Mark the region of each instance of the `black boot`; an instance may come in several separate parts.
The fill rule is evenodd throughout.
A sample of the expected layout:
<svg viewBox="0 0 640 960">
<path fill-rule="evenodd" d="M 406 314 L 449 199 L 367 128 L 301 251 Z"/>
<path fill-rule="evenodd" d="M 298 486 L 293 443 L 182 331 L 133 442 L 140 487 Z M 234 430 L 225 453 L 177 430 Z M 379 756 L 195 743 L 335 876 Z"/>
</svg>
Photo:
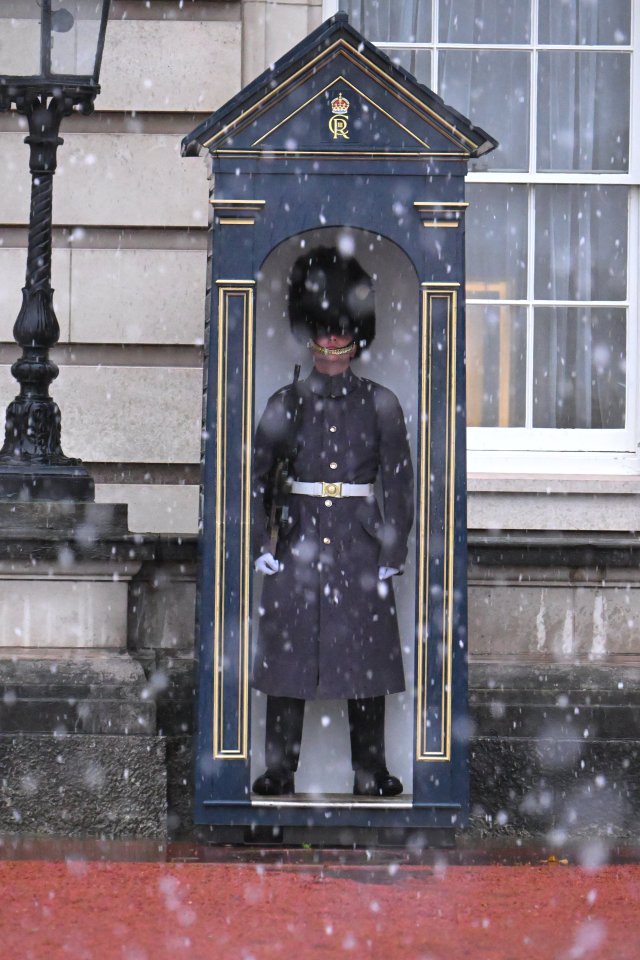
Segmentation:
<svg viewBox="0 0 640 960">
<path fill-rule="evenodd" d="M 291 795 L 295 793 L 294 777 L 292 772 L 284 770 L 267 768 L 266 772 L 255 780 L 252 786 L 252 791 L 258 795 L 267 796 L 274 796 Z"/>
<path fill-rule="evenodd" d="M 293 698 L 268 696 L 267 702 L 265 746 L 266 771 L 254 781 L 252 788 L 254 793 L 265 796 L 275 796 L 290 795 L 295 792 L 294 774 L 297 769 L 303 725 L 305 701 Z"/>
<path fill-rule="evenodd" d="M 360 769 L 355 771 L 353 794 L 364 796 L 380 796 L 384 797 L 395 796 L 403 792 L 403 784 L 398 778 L 390 774 L 385 767 L 375 771 L 365 770 Z"/>
<path fill-rule="evenodd" d="M 385 696 L 374 697 L 348 700 L 348 707 L 352 757 L 352 764 L 355 774 L 353 791 L 354 795 L 367 796 L 394 796 L 403 792 L 403 785 L 398 778 L 390 774 L 386 766 L 384 740 Z"/>
</svg>

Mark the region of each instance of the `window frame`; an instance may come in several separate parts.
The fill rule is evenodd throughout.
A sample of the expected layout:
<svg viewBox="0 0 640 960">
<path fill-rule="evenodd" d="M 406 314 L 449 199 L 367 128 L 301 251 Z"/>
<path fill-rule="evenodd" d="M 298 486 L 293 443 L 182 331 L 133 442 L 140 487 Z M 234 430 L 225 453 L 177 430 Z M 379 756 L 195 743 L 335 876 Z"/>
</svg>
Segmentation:
<svg viewBox="0 0 640 960">
<path fill-rule="evenodd" d="M 472 161 L 466 182 L 523 185 L 528 191 L 527 296 L 525 300 L 500 299 L 500 304 L 521 306 L 527 310 L 527 393 L 533 390 L 533 311 L 539 306 L 614 307 L 626 310 L 626 376 L 625 427 L 620 429 L 595 429 L 523 427 L 468 427 L 467 442 L 470 469 L 486 472 L 559 472 L 552 462 L 562 463 L 562 472 L 610 474 L 639 472 L 640 399 L 639 395 L 640 347 L 638 329 L 640 324 L 638 271 L 640 267 L 640 113 L 633 105 L 640 105 L 640 5 L 631 0 L 630 43 L 614 45 L 558 44 L 538 43 L 538 2 L 533 0 L 530 43 L 439 43 L 439 0 L 432 0 L 432 39 L 428 42 L 380 42 L 381 49 L 391 54 L 394 50 L 427 50 L 431 51 L 430 88 L 438 93 L 439 51 L 446 50 L 523 51 L 530 53 L 529 88 L 529 169 L 520 171 L 474 171 Z M 629 113 L 629 168 L 627 173 L 603 173 L 584 171 L 558 172 L 539 172 L 535 169 L 537 160 L 538 54 L 546 51 L 580 53 L 598 52 L 628 53 L 630 60 Z M 627 295 L 623 301 L 581 301 L 542 300 L 534 297 L 535 219 L 535 188 L 539 185 L 619 185 L 628 187 L 627 262 Z M 326 17 L 338 12 L 340 0 L 323 0 L 323 11 Z M 477 305 L 496 304 L 496 300 L 467 296 L 467 303 Z M 527 396 L 527 415 L 530 420 L 532 404 Z"/>
</svg>

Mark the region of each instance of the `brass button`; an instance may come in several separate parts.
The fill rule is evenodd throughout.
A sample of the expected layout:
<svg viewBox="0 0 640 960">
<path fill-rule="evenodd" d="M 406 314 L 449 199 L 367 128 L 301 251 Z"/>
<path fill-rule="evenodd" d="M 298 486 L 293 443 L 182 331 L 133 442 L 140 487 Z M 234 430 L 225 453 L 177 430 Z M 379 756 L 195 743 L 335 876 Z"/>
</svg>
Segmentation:
<svg viewBox="0 0 640 960">
<path fill-rule="evenodd" d="M 336 463 L 338 462 L 332 461 L 329 465 L 331 469 L 335 470 L 336 469 L 337 469 L 338 464 Z"/>
<path fill-rule="evenodd" d="M 332 506 L 332 500 L 328 499 L 326 500 L 325 501 L 325 506 L 330 507 Z"/>
<path fill-rule="evenodd" d="M 329 428 L 329 431 L 333 433 L 337 432 L 337 426 L 333 425 L 332 424 Z"/>
<path fill-rule="evenodd" d="M 324 537 L 323 539 L 323 543 L 327 545 L 328 545 L 331 543 L 331 539 L 327 537 Z"/>
</svg>

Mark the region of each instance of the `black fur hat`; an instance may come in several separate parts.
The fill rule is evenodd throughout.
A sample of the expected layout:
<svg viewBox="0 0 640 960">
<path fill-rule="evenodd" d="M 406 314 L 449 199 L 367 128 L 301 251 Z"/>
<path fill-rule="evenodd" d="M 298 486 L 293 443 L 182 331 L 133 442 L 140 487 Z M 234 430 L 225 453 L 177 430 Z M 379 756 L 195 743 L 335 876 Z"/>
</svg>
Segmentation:
<svg viewBox="0 0 640 960">
<path fill-rule="evenodd" d="M 343 257 L 336 247 L 317 247 L 300 256 L 294 263 L 289 280 L 290 287 L 288 301 L 291 330 L 297 338 L 305 343 L 326 333 L 351 334 L 358 346 L 358 351 L 370 345 L 375 335 L 375 306 L 372 280 L 354 257 Z"/>
</svg>

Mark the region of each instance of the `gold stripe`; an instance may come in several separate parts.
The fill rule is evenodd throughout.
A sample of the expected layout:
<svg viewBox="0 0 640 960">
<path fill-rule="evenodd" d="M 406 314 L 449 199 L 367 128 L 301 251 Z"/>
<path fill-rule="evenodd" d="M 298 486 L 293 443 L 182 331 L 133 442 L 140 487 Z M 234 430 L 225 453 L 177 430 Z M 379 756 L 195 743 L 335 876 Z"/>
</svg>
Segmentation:
<svg viewBox="0 0 640 960">
<path fill-rule="evenodd" d="M 451 293 L 444 291 L 431 295 L 446 300 L 447 321 L 446 326 L 446 343 L 445 436 L 445 500 L 444 561 L 448 563 L 449 548 L 452 538 L 452 532 L 450 524 L 448 492 L 452 486 L 450 447 L 449 443 L 451 427 L 449 413 L 452 403 L 452 387 L 450 374 L 451 340 L 449 333 L 451 314 Z M 447 577 L 445 573 L 442 596 L 442 622 L 443 628 L 442 635 L 441 700 L 441 752 L 448 752 L 445 732 L 447 695 L 448 689 L 446 682 L 446 650 L 450 644 L 445 639 L 449 639 L 449 625 L 451 621 L 449 615 L 449 606 L 451 590 L 447 588 Z"/>
<path fill-rule="evenodd" d="M 416 759 L 421 761 L 425 748 L 426 732 L 422 724 L 426 722 L 426 684 L 428 629 L 428 610 L 427 603 L 429 542 L 430 536 L 430 483 L 426 482 L 430 475 L 430 445 L 427 434 L 427 426 L 431 420 L 431 315 L 428 309 L 428 294 L 424 289 L 422 300 L 421 374 L 420 395 L 420 448 L 421 452 L 420 473 L 420 493 L 419 502 L 426 505 L 426 513 L 422 514 L 420 530 L 418 601 L 418 654 L 416 720 Z M 429 387 L 427 398 L 427 383 Z"/>
<path fill-rule="evenodd" d="M 250 641 L 250 552 L 251 506 L 252 440 L 252 422 L 253 406 L 251 393 L 253 382 L 253 288 L 248 288 L 246 292 L 246 311 L 243 341 L 243 427 L 242 448 L 244 452 L 243 514 L 241 556 L 241 582 L 240 615 L 242 646 L 240 670 L 242 713 L 242 729 L 239 733 L 239 740 L 242 744 L 243 757 L 248 757 L 249 675 Z"/>
<path fill-rule="evenodd" d="M 426 504 L 426 514 L 421 525 L 418 600 L 418 611 L 420 631 L 418 653 L 416 725 L 416 760 L 432 762 L 451 760 L 452 716 L 453 623 L 455 531 L 455 441 L 456 419 L 456 346 L 457 296 L 458 283 L 423 282 L 422 317 L 421 433 L 420 502 Z M 446 343 L 447 386 L 445 401 L 446 432 L 445 437 L 445 549 L 443 579 L 442 642 L 443 652 L 440 699 L 441 721 L 440 750 L 427 750 L 427 710 L 429 697 L 427 636 L 430 590 L 428 565 L 431 510 L 430 498 L 431 448 L 427 441 L 428 434 L 427 425 L 431 423 L 431 397 L 433 342 L 433 301 L 437 298 L 447 300 Z"/>
<path fill-rule="evenodd" d="M 249 708 L 249 631 L 250 559 L 251 462 L 250 443 L 252 427 L 252 404 L 250 394 L 253 377 L 253 307 L 254 281 L 218 280 L 218 313 L 219 330 L 218 341 L 218 359 L 216 463 L 217 488 L 216 501 L 214 633 L 213 754 L 215 759 L 247 759 L 249 746 L 248 712 Z M 240 643 L 238 653 L 238 709 L 236 721 L 236 745 L 227 746 L 224 742 L 224 690 L 225 634 L 224 609 L 226 565 L 226 498 L 227 424 L 226 401 L 230 372 L 228 368 L 229 306 L 231 297 L 240 297 L 243 304 L 244 321 L 243 340 L 242 449 L 246 451 L 243 468 L 240 547 L 240 594 L 239 603 Z"/>
<path fill-rule="evenodd" d="M 300 76 L 311 71 L 316 63 L 323 59 L 332 60 L 338 55 L 338 48 L 344 48 L 341 52 L 346 59 L 365 72 L 372 71 L 382 78 L 382 86 L 387 86 L 389 92 L 394 93 L 391 87 L 395 87 L 402 95 L 400 99 L 409 100 L 406 106 L 419 116 L 426 114 L 437 120 L 438 124 L 450 131 L 448 138 L 455 142 L 463 140 L 475 150 L 480 146 L 467 137 L 435 111 L 430 108 L 376 66 L 366 59 L 343 40 L 339 39 L 316 57 L 307 63 L 264 97 L 242 113 L 203 144 L 208 148 L 217 140 L 225 136 L 240 125 L 244 119 L 249 117 L 269 101 L 284 96 L 283 92 L 288 85 L 294 88 L 300 84 L 293 84 Z M 417 105 L 419 109 L 413 106 L 411 101 Z M 353 59 L 354 54 L 358 59 Z"/>
<path fill-rule="evenodd" d="M 447 751 L 449 758 L 451 754 L 452 726 L 452 705 L 453 693 L 452 689 L 453 673 L 453 610 L 455 577 L 455 487 L 456 473 L 455 469 L 456 453 L 457 379 L 456 369 L 457 359 L 457 291 L 453 289 L 451 299 L 451 364 L 450 373 L 452 400 L 450 417 L 451 422 L 450 460 L 449 527 L 450 531 L 448 583 L 449 597 L 449 611 L 447 661 L 447 722 L 446 733 Z"/>
<path fill-rule="evenodd" d="M 418 110 L 410 103 L 405 104 L 419 116 L 425 112 L 437 121 L 441 125 L 451 132 L 448 138 L 454 142 L 462 140 L 467 143 L 475 150 L 480 146 L 460 132 L 458 128 L 447 121 L 438 113 L 430 108 L 406 89 L 406 88 L 368 60 L 367 60 L 352 47 L 348 46 L 347 48 L 351 54 L 355 53 L 363 63 L 359 63 L 347 54 L 344 55 L 355 65 L 360 66 L 366 73 L 369 69 L 383 78 L 383 87 L 387 82 L 397 89 L 401 95 L 398 99 L 404 98 L 418 105 Z"/>
<path fill-rule="evenodd" d="M 429 288 L 458 288 L 462 285 L 458 282 L 442 281 L 430 281 L 426 282 L 422 282 L 420 287 Z"/>
<path fill-rule="evenodd" d="M 222 149 L 214 151 L 218 155 L 231 158 L 252 157 L 269 159 L 275 157 L 307 157 L 311 158 L 320 157 L 333 157 L 338 156 L 342 159 L 359 159 L 382 160 L 392 157 L 399 160 L 408 160 L 418 158 L 428 158 L 433 157 L 445 160 L 456 160 L 460 158 L 468 158 L 470 154 L 463 152 L 447 152 L 427 151 L 399 152 L 385 151 L 321 150 L 279 150 L 268 148 L 258 150 L 249 148 L 245 149 Z"/>
<path fill-rule="evenodd" d="M 439 208 L 443 209 L 454 208 L 465 208 L 469 206 L 469 202 L 425 201 L 414 201 L 413 206 L 417 208 Z"/>
<path fill-rule="evenodd" d="M 343 76 L 339 76 L 334 80 L 330 81 L 325 87 L 305 102 L 289 115 L 282 120 L 251 145 L 255 147 L 267 138 L 276 130 L 290 119 L 295 116 L 307 106 L 323 94 L 326 90 L 335 85 L 344 84 L 364 99 L 389 119 L 420 144 L 429 149 L 429 145 L 423 140 L 402 124 L 386 111 L 381 106 L 371 99 Z"/>
<path fill-rule="evenodd" d="M 215 758 L 220 755 L 220 718 L 219 714 L 221 697 L 220 668 L 220 647 L 223 631 L 221 620 L 224 610 L 224 588 L 223 584 L 224 564 L 221 560 L 221 548 L 222 526 L 219 522 L 224 501 L 223 490 L 223 473 L 220 466 L 224 463 L 223 454 L 223 407 L 225 395 L 224 391 L 223 364 L 226 329 L 225 292 L 222 286 L 219 290 L 218 305 L 218 371 L 216 418 L 216 511 L 214 559 L 214 608 L 213 671 L 214 685 L 213 694 L 213 753 Z M 222 611 L 220 602 L 222 596 Z"/>
<path fill-rule="evenodd" d="M 218 223 L 222 225 L 255 225 L 255 218 L 223 218 L 218 218 Z"/>
<path fill-rule="evenodd" d="M 241 208 L 250 207 L 248 208 L 258 207 L 262 207 L 266 205 L 266 200 L 232 199 L 219 199 L 212 197 L 209 201 L 214 207 L 221 206 L 229 207 L 233 205 Z"/>
<path fill-rule="evenodd" d="M 442 221 L 432 221 L 428 222 L 423 222 L 423 227 L 428 228 L 456 228 L 459 226 L 459 222 Z"/>
</svg>

